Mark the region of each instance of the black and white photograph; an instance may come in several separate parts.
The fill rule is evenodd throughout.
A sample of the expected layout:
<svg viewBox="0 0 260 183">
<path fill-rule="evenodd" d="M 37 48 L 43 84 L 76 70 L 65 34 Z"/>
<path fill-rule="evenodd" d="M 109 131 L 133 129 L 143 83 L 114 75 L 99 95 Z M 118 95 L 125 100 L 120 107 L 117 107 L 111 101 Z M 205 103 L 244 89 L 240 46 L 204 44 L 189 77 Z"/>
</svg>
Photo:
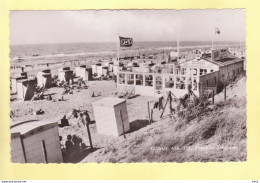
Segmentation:
<svg viewBox="0 0 260 183">
<path fill-rule="evenodd" d="M 11 10 L 9 15 L 10 45 L 10 113 L 11 163 L 134 163 L 175 162 L 179 163 L 190 162 L 247 162 L 247 133 L 246 54 L 246 9 L 186 9 L 180 10 L 170 9 L 164 10 L 131 10 Z"/>
</svg>

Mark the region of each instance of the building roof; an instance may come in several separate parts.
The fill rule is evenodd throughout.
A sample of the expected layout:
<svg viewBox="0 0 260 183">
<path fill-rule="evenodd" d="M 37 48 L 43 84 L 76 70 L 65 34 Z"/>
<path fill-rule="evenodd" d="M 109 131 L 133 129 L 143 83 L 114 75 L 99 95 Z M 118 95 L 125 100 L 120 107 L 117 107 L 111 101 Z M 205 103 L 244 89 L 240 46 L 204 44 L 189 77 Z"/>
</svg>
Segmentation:
<svg viewBox="0 0 260 183">
<path fill-rule="evenodd" d="M 35 83 L 37 82 L 33 79 L 20 79 L 18 80 L 17 81 L 17 82 L 22 83 Z"/>
<path fill-rule="evenodd" d="M 211 63 L 216 65 L 220 67 L 228 65 L 239 62 L 243 61 L 243 59 L 230 55 L 229 57 L 217 60 L 217 61 L 212 60 L 211 57 L 201 57 L 201 60 L 204 60 Z M 194 60 L 194 59 L 190 60 L 187 60 L 183 62 L 179 63 L 180 64 L 181 64 Z"/>
<path fill-rule="evenodd" d="M 37 132 L 46 130 L 50 128 L 58 125 L 58 123 L 56 122 L 44 121 L 30 120 L 28 121 L 14 122 L 12 122 L 16 124 L 11 125 L 10 132 L 13 133 L 20 133 L 22 135 L 32 134 L 37 133 Z"/>
<path fill-rule="evenodd" d="M 243 59 L 235 57 L 230 56 L 230 57 L 220 59 L 216 61 L 214 61 L 210 58 L 202 58 L 205 59 L 207 61 L 217 65 L 221 67 L 224 66 L 229 65 L 243 61 Z"/>
<path fill-rule="evenodd" d="M 126 101 L 126 100 L 118 98 L 112 97 L 107 97 L 105 98 L 104 98 L 92 103 L 93 106 L 99 106 L 112 107 L 117 105 Z"/>
</svg>

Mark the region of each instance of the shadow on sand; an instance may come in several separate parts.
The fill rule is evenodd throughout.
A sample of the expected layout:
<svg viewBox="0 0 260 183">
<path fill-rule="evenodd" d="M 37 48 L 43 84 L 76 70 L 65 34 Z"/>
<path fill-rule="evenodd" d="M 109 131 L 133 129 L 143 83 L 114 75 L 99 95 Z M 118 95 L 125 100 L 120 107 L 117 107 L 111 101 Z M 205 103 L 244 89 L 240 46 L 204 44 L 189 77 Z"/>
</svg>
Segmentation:
<svg viewBox="0 0 260 183">
<path fill-rule="evenodd" d="M 81 162 L 84 158 L 93 152 L 94 152 L 99 149 L 101 148 L 93 148 L 93 150 L 90 149 L 92 148 L 89 148 L 82 151 L 83 152 L 78 152 L 73 154 L 68 157 L 63 157 L 64 161 L 64 163 L 77 163 Z"/>
<path fill-rule="evenodd" d="M 140 120 L 140 119 L 133 121 L 130 123 L 130 131 L 126 132 L 129 133 L 140 130 L 142 128 L 147 127 L 145 126 L 149 125 L 149 121 L 145 119 L 146 120 L 142 119 Z"/>
</svg>

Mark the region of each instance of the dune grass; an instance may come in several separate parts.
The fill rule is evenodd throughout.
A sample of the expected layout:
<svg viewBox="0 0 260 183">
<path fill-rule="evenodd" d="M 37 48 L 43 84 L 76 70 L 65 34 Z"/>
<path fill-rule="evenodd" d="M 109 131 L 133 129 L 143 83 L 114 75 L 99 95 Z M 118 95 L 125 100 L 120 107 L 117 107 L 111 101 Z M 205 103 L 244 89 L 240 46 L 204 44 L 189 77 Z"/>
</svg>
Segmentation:
<svg viewBox="0 0 260 183">
<path fill-rule="evenodd" d="M 125 139 L 121 138 L 110 147 L 104 147 L 101 151 L 106 153 L 101 153 L 101 155 L 91 155 L 85 159 L 85 162 L 95 161 L 100 162 L 110 162 L 114 163 L 121 162 L 213 162 L 236 161 L 246 161 L 247 157 L 247 148 L 246 108 L 246 98 L 244 97 L 239 98 L 234 97 L 224 101 L 219 101 L 214 104 L 207 107 L 211 110 L 205 110 L 204 114 L 192 120 L 187 120 L 176 116 L 172 119 L 168 118 L 158 121 L 139 130 L 130 135 Z"/>
</svg>

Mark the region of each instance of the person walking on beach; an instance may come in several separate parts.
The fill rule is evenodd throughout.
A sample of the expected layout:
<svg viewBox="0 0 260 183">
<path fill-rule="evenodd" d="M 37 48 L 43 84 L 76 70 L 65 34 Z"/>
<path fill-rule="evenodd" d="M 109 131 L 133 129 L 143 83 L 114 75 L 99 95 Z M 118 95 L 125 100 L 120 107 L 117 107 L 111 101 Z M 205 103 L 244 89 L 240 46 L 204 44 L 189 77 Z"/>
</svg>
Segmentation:
<svg viewBox="0 0 260 183">
<path fill-rule="evenodd" d="M 118 76 L 114 75 L 114 81 L 116 85 L 117 83 L 117 77 Z"/>
</svg>

